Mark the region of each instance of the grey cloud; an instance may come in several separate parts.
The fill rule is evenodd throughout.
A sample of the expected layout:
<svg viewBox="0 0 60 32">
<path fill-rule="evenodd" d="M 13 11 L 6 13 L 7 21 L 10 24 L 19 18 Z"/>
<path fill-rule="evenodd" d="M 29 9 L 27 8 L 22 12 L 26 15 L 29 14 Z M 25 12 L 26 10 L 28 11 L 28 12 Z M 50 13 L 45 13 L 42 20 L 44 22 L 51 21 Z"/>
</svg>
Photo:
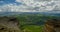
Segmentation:
<svg viewBox="0 0 60 32">
<path fill-rule="evenodd" d="M 44 1 L 52 1 L 50 0 L 33 0 L 35 1 L 39 1 L 37 2 Z"/>
</svg>

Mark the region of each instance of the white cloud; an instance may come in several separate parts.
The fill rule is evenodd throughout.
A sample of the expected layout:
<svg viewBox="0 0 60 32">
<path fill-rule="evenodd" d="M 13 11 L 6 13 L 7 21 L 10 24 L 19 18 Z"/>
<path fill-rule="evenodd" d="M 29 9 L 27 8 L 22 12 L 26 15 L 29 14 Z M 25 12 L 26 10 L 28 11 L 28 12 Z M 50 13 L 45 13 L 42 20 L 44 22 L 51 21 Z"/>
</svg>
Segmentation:
<svg viewBox="0 0 60 32">
<path fill-rule="evenodd" d="M 18 5 L 8 4 L 6 5 L 0 6 L 1 8 L 0 7 L 0 12 L 34 12 L 36 11 L 31 11 L 27 9 L 28 7 L 22 5 L 16 6 Z"/>
<path fill-rule="evenodd" d="M 56 10 L 60 10 L 60 0 L 16 0 L 16 2 L 21 2 L 27 6 L 28 7 L 30 7 L 29 11 L 30 10 L 34 10 L 45 11 L 49 11 Z M 39 9 L 36 8 L 37 6 L 38 8 Z M 57 7 L 56 8 L 56 6 L 57 6 Z M 32 9 L 32 7 L 33 7 L 33 8 Z M 35 8 L 37 9 L 34 9 Z"/>
<path fill-rule="evenodd" d="M 12 4 L 8 4 L 1 6 L 0 7 L 1 7 L 0 10 L 0 11 L 7 12 L 45 12 L 55 10 L 60 10 L 60 1 L 58 0 L 16 0 L 16 2 L 21 3 L 23 4 L 21 5 Z"/>
<path fill-rule="evenodd" d="M 1 7 L 0 10 L 3 12 L 38 12 L 40 11 L 38 10 L 43 10 L 39 12 L 41 12 L 46 10 L 42 8 L 45 8 L 43 7 L 39 8 L 41 7 L 28 7 L 23 5 L 19 5 L 19 6 L 11 4 L 7 4 L 7 5 L 0 6 Z M 38 11 L 36 11 L 37 9 Z"/>
<path fill-rule="evenodd" d="M 27 5 L 28 6 L 33 6 L 40 5 L 38 6 L 42 5 L 46 5 L 47 3 L 53 1 L 51 0 L 16 0 L 16 2 L 20 2 Z"/>
</svg>

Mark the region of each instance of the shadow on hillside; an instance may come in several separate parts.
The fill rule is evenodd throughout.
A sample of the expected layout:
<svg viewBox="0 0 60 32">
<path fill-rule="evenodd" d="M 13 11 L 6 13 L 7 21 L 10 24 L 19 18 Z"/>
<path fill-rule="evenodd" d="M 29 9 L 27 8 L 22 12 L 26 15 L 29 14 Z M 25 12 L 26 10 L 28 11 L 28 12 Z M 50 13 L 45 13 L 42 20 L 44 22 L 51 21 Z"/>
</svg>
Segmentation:
<svg viewBox="0 0 60 32">
<path fill-rule="evenodd" d="M 60 19 L 48 19 L 45 23 L 44 32 L 60 32 Z"/>
</svg>

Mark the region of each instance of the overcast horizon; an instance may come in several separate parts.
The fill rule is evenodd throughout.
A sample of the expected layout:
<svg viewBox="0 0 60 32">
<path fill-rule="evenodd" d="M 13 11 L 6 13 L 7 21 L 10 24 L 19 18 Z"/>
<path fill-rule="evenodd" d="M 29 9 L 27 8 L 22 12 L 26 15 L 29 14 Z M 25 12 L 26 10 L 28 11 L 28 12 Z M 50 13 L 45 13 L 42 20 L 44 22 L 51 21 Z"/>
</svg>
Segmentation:
<svg viewBox="0 0 60 32">
<path fill-rule="evenodd" d="M 59 11 L 56 13 L 60 13 L 60 0 L 0 0 L 0 12 L 47 12 L 51 11 L 52 12 Z"/>
</svg>

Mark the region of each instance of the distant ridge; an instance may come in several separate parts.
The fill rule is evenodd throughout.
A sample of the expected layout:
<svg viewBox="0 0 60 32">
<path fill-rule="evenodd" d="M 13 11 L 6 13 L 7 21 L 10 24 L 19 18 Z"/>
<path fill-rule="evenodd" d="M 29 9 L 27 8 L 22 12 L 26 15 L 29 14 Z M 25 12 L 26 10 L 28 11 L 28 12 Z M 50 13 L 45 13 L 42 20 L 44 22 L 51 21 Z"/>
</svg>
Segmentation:
<svg viewBox="0 0 60 32">
<path fill-rule="evenodd" d="M 42 14 L 47 16 L 48 15 L 60 16 L 60 13 L 56 13 L 46 12 L 0 12 L 0 16 L 9 16 L 14 15 L 25 14 Z"/>
</svg>

